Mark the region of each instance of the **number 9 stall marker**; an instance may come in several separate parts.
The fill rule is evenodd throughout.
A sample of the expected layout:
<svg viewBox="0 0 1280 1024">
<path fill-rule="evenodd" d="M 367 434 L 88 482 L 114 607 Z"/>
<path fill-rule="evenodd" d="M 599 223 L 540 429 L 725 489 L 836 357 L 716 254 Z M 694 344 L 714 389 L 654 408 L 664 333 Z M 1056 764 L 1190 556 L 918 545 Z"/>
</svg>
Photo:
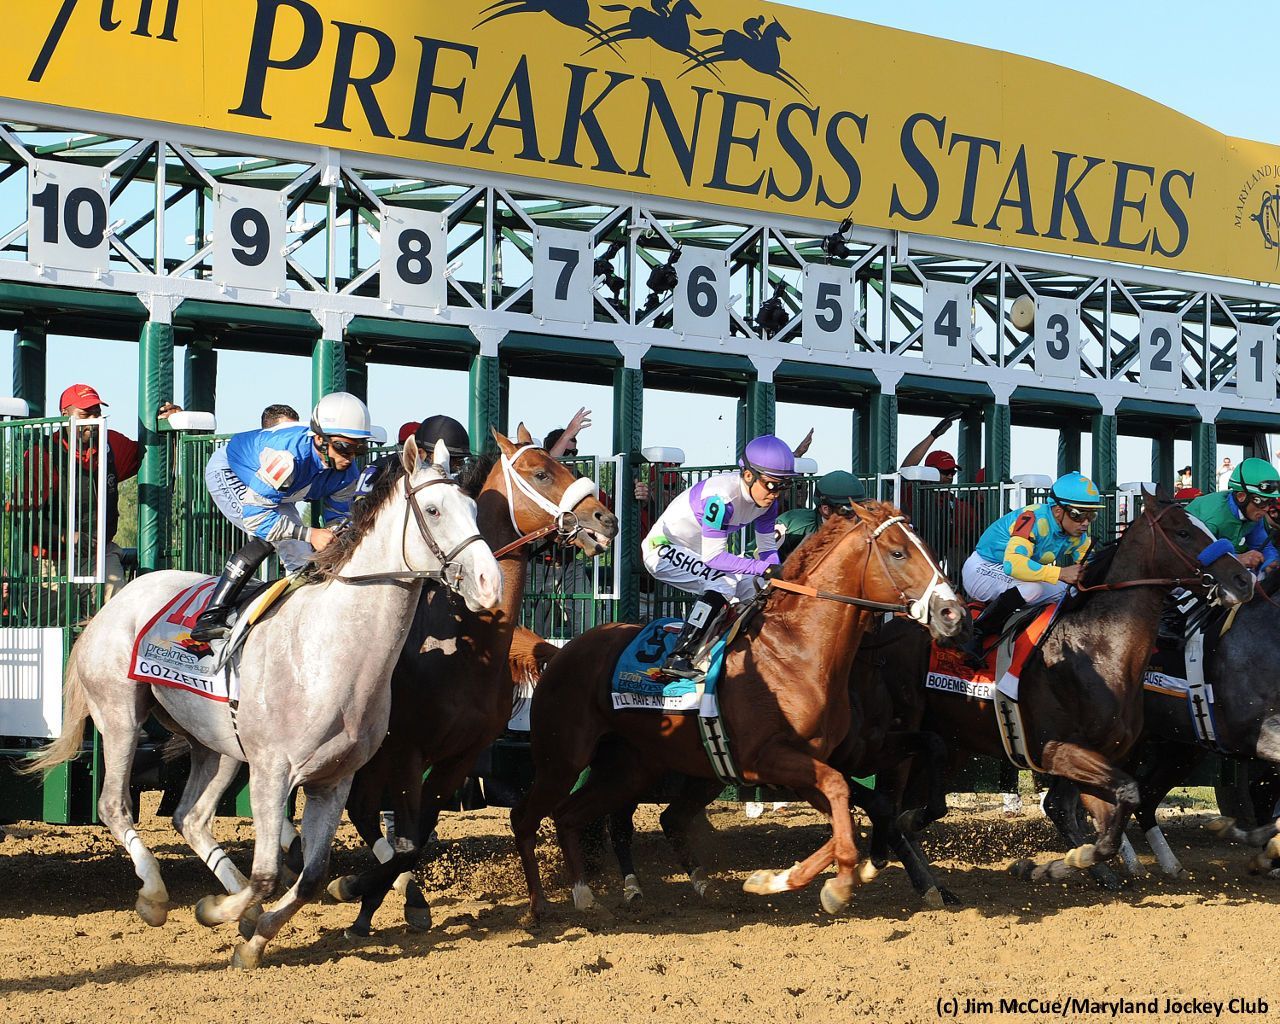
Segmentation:
<svg viewBox="0 0 1280 1024">
<path fill-rule="evenodd" d="M 286 286 L 286 275 L 284 249 L 286 233 L 286 215 L 280 192 L 241 186 L 221 185 L 217 192 L 213 238 L 213 276 L 215 283 L 227 287 L 257 289 L 267 291 L 282 289 Z"/>
</svg>

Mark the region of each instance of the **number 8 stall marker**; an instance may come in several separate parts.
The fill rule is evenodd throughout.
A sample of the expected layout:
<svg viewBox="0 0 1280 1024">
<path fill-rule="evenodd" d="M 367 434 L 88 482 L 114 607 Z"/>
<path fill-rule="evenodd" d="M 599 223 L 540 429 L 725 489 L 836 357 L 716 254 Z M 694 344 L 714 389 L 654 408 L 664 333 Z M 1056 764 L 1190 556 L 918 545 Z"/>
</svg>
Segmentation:
<svg viewBox="0 0 1280 1024">
<path fill-rule="evenodd" d="M 447 307 L 447 252 L 448 222 L 443 213 L 387 205 L 383 211 L 380 239 L 380 296 L 384 302 L 436 309 Z"/>
<path fill-rule="evenodd" d="M 213 276 L 215 283 L 227 287 L 270 291 L 282 289 L 287 285 L 284 249 L 286 234 L 286 213 L 280 193 L 246 186 L 220 185 L 217 192 L 213 237 Z"/>
</svg>

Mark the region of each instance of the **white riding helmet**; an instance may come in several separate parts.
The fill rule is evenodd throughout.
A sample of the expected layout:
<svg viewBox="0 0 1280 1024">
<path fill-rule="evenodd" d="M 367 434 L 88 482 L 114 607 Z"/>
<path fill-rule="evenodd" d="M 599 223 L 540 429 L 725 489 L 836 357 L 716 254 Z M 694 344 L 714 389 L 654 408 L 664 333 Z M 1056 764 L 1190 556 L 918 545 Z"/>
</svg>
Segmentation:
<svg viewBox="0 0 1280 1024">
<path fill-rule="evenodd" d="M 372 434 L 371 417 L 366 405 L 354 395 L 344 392 L 335 392 L 322 397 L 312 411 L 310 427 L 313 434 L 324 437 L 335 436 L 355 438 L 370 438 Z"/>
</svg>

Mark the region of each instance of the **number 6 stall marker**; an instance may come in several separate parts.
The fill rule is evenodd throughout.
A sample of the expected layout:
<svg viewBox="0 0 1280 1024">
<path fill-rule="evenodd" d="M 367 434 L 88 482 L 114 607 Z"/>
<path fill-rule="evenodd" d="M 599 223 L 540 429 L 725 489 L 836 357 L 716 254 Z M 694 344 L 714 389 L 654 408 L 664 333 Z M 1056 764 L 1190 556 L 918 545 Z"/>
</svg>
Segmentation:
<svg viewBox="0 0 1280 1024">
<path fill-rule="evenodd" d="M 286 233 L 286 213 L 280 193 L 246 186 L 221 185 L 217 191 L 213 238 L 213 276 L 215 283 L 224 287 L 282 291 L 286 286 L 286 270 L 284 248 Z"/>
</svg>

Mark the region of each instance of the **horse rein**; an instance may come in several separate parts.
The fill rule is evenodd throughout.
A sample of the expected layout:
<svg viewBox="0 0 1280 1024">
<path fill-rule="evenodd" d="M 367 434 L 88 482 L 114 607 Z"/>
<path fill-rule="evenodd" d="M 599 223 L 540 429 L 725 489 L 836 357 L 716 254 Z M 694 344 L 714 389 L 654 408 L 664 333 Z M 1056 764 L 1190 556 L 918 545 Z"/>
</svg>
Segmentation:
<svg viewBox="0 0 1280 1024">
<path fill-rule="evenodd" d="M 902 599 L 900 603 L 881 602 L 831 592 L 776 578 L 768 580 L 771 587 L 796 594 L 848 605 L 863 609 L 898 614 L 903 613 L 926 626 L 929 618 L 929 606 L 934 595 L 949 585 L 919 539 L 910 529 L 906 517 L 899 515 L 887 519 L 870 532 L 867 538 L 868 550 L 864 576 L 873 551 L 877 554 L 886 577 L 896 586 Z M 908 601 L 904 592 L 894 576 L 890 566 L 875 542 L 888 528 L 899 524 L 906 535 L 924 556 L 933 569 L 933 576 L 921 597 L 914 601 Z M 870 525 L 860 518 L 854 527 L 854 532 Z"/>
<path fill-rule="evenodd" d="M 406 504 L 402 536 L 402 557 L 407 570 L 349 576 L 337 575 L 331 578 L 337 581 L 350 584 L 373 582 L 388 582 L 409 583 L 420 580 L 442 581 L 449 590 L 458 592 L 463 576 L 463 568 L 456 560 L 463 550 L 477 542 L 484 543 L 479 532 L 465 538 L 446 553 L 433 536 L 422 509 L 414 498 L 428 487 L 439 485 L 460 486 L 446 473 L 438 478 L 429 479 L 416 486 L 410 485 L 410 477 L 407 472 L 404 477 L 404 493 Z M 433 570 L 413 569 L 408 556 L 407 546 L 411 513 L 414 518 L 420 534 L 440 564 L 440 568 Z"/>
<path fill-rule="evenodd" d="M 1147 578 L 1099 584 L 1088 586 L 1079 581 L 1074 586 L 1077 591 L 1084 593 L 1103 591 L 1115 591 L 1139 587 L 1183 587 L 1197 585 L 1206 586 L 1212 603 L 1217 586 L 1208 571 L 1203 571 L 1192 577 Z M 1148 509 L 1144 508 L 1143 515 L 1152 522 L 1152 547 L 1154 553 L 1155 537 L 1159 536 L 1174 553 L 1190 567 L 1194 568 L 1198 565 L 1170 540 L 1159 520 L 1174 506 L 1170 506 L 1153 515 Z M 1224 542 L 1216 541 L 1207 547 L 1201 556 L 1214 550 L 1216 545 Z"/>
<path fill-rule="evenodd" d="M 588 497 L 598 497 L 599 491 L 598 484 L 586 477 L 579 477 L 563 492 L 558 503 L 554 504 L 539 492 L 515 471 L 515 465 L 524 454 L 532 450 L 544 450 L 531 443 L 520 446 L 509 458 L 504 452 L 500 457 L 510 521 L 518 539 L 494 552 L 495 558 L 500 558 L 553 533 L 562 544 L 572 542 L 584 528 L 573 510 Z M 515 507 L 515 494 L 517 490 L 544 512 L 551 516 L 553 521 L 548 525 L 526 533 L 518 525 Z"/>
</svg>

